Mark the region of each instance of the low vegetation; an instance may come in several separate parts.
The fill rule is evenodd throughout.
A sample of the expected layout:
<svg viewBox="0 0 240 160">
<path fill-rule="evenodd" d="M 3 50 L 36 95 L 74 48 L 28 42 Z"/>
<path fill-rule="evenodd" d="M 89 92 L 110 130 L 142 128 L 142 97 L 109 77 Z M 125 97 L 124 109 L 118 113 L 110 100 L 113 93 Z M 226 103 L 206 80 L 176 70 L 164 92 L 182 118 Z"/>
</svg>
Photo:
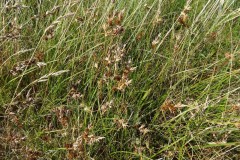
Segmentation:
<svg viewBox="0 0 240 160">
<path fill-rule="evenodd" d="M 0 159 L 79 159 L 112 160 L 139 159 L 144 160 L 177 159 L 240 159 L 240 36 L 240 0 L 80 0 L 39 0 L 33 1 L 23 0 L 0 2 L 0 143 Z"/>
</svg>

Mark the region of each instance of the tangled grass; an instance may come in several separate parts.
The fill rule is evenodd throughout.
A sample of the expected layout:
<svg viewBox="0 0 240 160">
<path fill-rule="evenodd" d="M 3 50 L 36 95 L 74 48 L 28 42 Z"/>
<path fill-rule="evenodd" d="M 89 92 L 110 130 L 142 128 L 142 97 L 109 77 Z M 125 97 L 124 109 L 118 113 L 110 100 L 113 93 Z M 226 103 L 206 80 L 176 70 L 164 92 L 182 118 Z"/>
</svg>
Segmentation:
<svg viewBox="0 0 240 160">
<path fill-rule="evenodd" d="M 240 121 L 239 117 L 240 111 L 239 93 L 240 85 L 240 20 L 240 0 L 130 0 L 126 1 L 116 0 L 74 0 L 38 1 L 18 0 L 0 2 L 0 126 L 0 159 L 109 159 L 140 159 L 144 160 L 169 159 L 240 159 Z"/>
</svg>

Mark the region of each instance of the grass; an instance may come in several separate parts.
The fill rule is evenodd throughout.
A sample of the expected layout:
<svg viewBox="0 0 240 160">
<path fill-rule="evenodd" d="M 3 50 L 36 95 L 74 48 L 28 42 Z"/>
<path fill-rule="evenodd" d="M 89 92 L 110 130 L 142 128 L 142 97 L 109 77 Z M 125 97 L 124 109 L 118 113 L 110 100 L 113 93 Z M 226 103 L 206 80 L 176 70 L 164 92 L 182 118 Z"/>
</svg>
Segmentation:
<svg viewBox="0 0 240 160">
<path fill-rule="evenodd" d="M 66 1 L 62 0 L 50 1 L 32 1 L 22 0 L 17 3 L 11 2 L 1 2 L 0 11 L 1 18 L 0 25 L 0 121 L 0 159 L 129 159 L 155 160 L 162 159 L 240 159 L 240 118 L 239 86 L 240 64 L 240 31 L 240 1 L 234 0 L 225 0 L 221 7 L 220 1 L 206 0 L 131 0 L 127 1 L 111 0 Z"/>
</svg>

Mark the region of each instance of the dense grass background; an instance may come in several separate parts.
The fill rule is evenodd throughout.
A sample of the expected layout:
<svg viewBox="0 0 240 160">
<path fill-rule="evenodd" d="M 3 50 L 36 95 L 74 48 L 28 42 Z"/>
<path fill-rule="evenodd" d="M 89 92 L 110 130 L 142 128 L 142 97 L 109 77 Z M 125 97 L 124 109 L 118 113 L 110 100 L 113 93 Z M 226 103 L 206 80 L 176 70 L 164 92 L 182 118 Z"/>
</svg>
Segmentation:
<svg viewBox="0 0 240 160">
<path fill-rule="evenodd" d="M 240 159 L 240 121 L 239 117 L 240 111 L 239 93 L 240 85 L 240 19 L 240 0 L 227 0 L 223 1 L 213 0 L 130 0 L 126 1 L 116 0 L 76 0 L 34 1 L 22 0 L 14 3 L 9 1 L 0 3 L 0 123 L 0 159 L 135 159 L 236 159 Z"/>
</svg>

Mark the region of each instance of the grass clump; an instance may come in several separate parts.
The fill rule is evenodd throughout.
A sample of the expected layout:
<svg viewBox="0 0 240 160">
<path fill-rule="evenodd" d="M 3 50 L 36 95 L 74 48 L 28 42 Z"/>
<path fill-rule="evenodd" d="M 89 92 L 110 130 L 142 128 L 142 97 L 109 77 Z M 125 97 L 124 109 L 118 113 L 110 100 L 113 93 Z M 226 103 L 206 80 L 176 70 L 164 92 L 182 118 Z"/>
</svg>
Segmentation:
<svg viewBox="0 0 240 160">
<path fill-rule="evenodd" d="M 24 0 L 15 2 L 9 1 L 1 2 L 0 21 L 0 123 L 1 127 L 0 134 L 1 139 L 0 150 L 0 159 L 180 159 L 239 159 L 240 151 L 239 131 L 240 125 L 239 116 L 240 110 L 239 95 L 240 51 L 239 47 L 240 13 L 240 3 L 236 0 L 215 1 L 207 0 L 132 0 L 124 2 L 119 0 L 57 1 L 31 1 Z"/>
</svg>

